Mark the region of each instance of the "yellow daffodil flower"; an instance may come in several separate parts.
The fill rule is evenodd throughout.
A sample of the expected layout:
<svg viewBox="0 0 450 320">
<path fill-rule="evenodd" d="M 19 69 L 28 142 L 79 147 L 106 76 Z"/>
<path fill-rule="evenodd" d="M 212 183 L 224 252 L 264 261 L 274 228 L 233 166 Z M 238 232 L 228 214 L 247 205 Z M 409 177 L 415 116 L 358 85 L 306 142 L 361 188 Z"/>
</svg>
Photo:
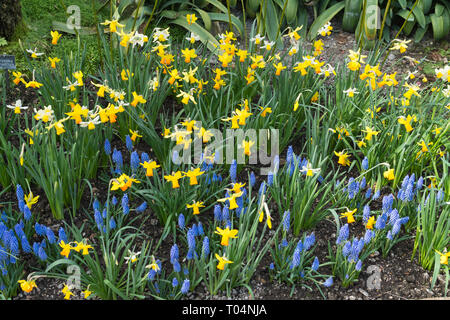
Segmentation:
<svg viewBox="0 0 450 320">
<path fill-rule="evenodd" d="M 348 166 L 350 165 L 350 161 L 347 158 L 351 156 L 349 155 L 343 151 L 342 151 L 338 153 L 335 150 L 334 152 L 337 157 L 339 157 L 338 163 L 342 165 L 343 166 Z"/>
<path fill-rule="evenodd" d="M 371 216 L 368 220 L 366 224 L 366 228 L 369 229 L 373 229 L 373 227 L 375 224 L 376 223 L 375 218 L 374 216 Z"/>
<path fill-rule="evenodd" d="M 224 256 L 219 256 L 216 252 L 215 256 L 219 261 L 218 266 L 217 264 L 217 269 L 222 270 L 224 270 L 225 264 L 230 264 L 234 262 L 229 260 Z"/>
<path fill-rule="evenodd" d="M 184 176 L 187 177 L 190 179 L 190 185 L 196 185 L 198 184 L 197 177 L 203 174 L 204 172 L 203 170 L 202 172 L 200 168 L 196 168 L 196 169 L 188 171 L 189 172 L 181 172 L 186 175 Z"/>
<path fill-rule="evenodd" d="M 75 241 L 76 247 L 71 248 L 77 252 L 82 252 L 82 255 L 88 255 L 89 253 L 88 249 L 92 249 L 94 248 L 90 245 L 85 244 L 82 240 L 82 242 L 79 242 Z"/>
<path fill-rule="evenodd" d="M 205 207 L 203 203 L 204 202 L 193 201 L 193 204 L 188 204 L 187 203 L 186 208 L 191 209 L 193 209 L 193 215 L 201 214 L 200 213 L 199 208 L 201 207 Z"/>
<path fill-rule="evenodd" d="M 62 292 L 64 295 L 64 299 L 66 300 L 70 300 L 70 298 L 73 294 L 74 295 L 70 290 L 70 289 L 65 283 L 63 290 L 62 288 Z"/>
<path fill-rule="evenodd" d="M 164 178 L 168 181 L 172 182 L 172 189 L 179 188 L 179 184 L 178 180 L 182 178 L 182 174 L 179 170 L 171 175 L 165 175 Z"/>
<path fill-rule="evenodd" d="M 366 133 L 366 137 L 364 138 L 368 141 L 371 141 L 372 140 L 372 136 L 375 136 L 379 134 L 379 131 L 375 131 L 371 129 L 371 128 L 366 126 L 366 129 L 361 131 Z"/>
<path fill-rule="evenodd" d="M 119 187 L 122 191 L 126 191 L 131 186 L 133 182 L 135 183 L 139 183 L 141 182 L 137 180 L 133 178 L 132 178 L 125 174 L 120 175 L 117 179 L 113 179 L 112 182 L 111 191 L 114 191 L 119 189 Z"/>
<path fill-rule="evenodd" d="M 144 163 L 140 163 L 146 170 L 146 176 L 151 177 L 153 176 L 153 170 L 160 167 L 160 165 L 157 165 L 156 161 L 150 161 L 152 162 L 146 161 Z"/>
<path fill-rule="evenodd" d="M 222 236 L 221 241 L 221 245 L 226 246 L 230 245 L 229 244 L 229 239 L 232 238 L 237 238 L 237 236 L 238 230 L 235 229 L 231 230 L 227 227 L 226 229 L 222 229 L 218 227 L 217 226 L 215 233 L 216 234 L 218 234 Z"/>
<path fill-rule="evenodd" d="M 34 196 L 31 190 L 29 194 L 24 196 L 24 198 L 25 202 L 29 209 L 31 209 L 33 205 L 37 203 L 39 198 L 39 196 Z"/>
<path fill-rule="evenodd" d="M 240 208 L 239 207 L 236 201 L 236 198 L 238 198 L 242 196 L 243 192 L 242 191 L 238 193 L 234 193 L 229 196 L 229 197 L 216 200 L 219 202 L 224 202 L 229 201 L 229 209 L 232 210 L 238 208 Z"/>
<path fill-rule="evenodd" d="M 57 31 L 51 31 L 50 34 L 51 32 L 52 39 L 52 43 L 53 45 L 57 45 L 57 43 L 59 39 L 62 35 Z"/>
<path fill-rule="evenodd" d="M 62 60 L 57 57 L 55 57 L 53 58 L 50 57 L 48 58 L 51 63 L 51 68 L 55 69 L 56 67 L 56 63 L 57 63 L 61 61 Z"/>
<path fill-rule="evenodd" d="M 386 171 L 383 174 L 384 177 L 389 180 L 393 180 L 395 179 L 394 170 L 395 169 L 390 169 Z"/>
<path fill-rule="evenodd" d="M 145 99 L 144 99 L 142 95 L 138 95 L 135 91 L 131 94 L 133 95 L 133 100 L 130 104 L 131 106 L 136 107 L 138 103 L 140 103 L 144 104 L 148 101 Z"/>
<path fill-rule="evenodd" d="M 66 257 L 67 259 L 70 253 L 71 249 L 73 249 L 71 245 L 70 244 L 66 244 L 65 242 L 61 240 L 59 244 L 59 246 L 63 249 L 60 253 L 61 255 Z"/>
<path fill-rule="evenodd" d="M 345 213 L 341 213 L 341 217 L 345 217 L 347 218 L 347 222 L 348 224 L 352 223 L 356 221 L 353 216 L 354 214 L 357 210 L 358 209 L 355 209 L 351 211 L 349 210 L 348 209 Z"/>
<path fill-rule="evenodd" d="M 197 18 L 195 14 L 187 14 L 186 16 L 186 20 L 189 25 L 190 25 L 196 22 Z"/>
<path fill-rule="evenodd" d="M 244 150 L 244 154 L 248 156 L 252 155 L 251 154 L 251 147 L 256 143 L 253 141 L 244 141 L 246 140 L 242 141 L 242 145 L 241 145 Z"/>
<path fill-rule="evenodd" d="M 34 280 L 27 280 L 29 281 L 23 280 L 19 280 L 18 283 L 19 283 L 22 290 L 23 291 L 27 293 L 29 293 L 34 289 L 32 288 L 37 288 L 37 286 Z"/>
<path fill-rule="evenodd" d="M 181 52 L 185 59 L 185 63 L 190 63 L 192 58 L 196 58 L 197 56 L 196 52 L 195 54 L 195 49 L 184 48 L 186 49 L 182 49 Z"/>
<path fill-rule="evenodd" d="M 440 264 L 447 265 L 448 265 L 448 259 L 450 256 L 450 251 L 445 253 L 442 253 L 436 250 L 435 250 L 440 256 Z"/>
<path fill-rule="evenodd" d="M 109 27 L 109 32 L 114 33 L 116 33 L 118 27 L 121 28 L 125 27 L 125 25 L 119 23 L 118 20 L 107 20 L 104 22 L 99 24 L 104 25 L 110 26 Z"/>
</svg>

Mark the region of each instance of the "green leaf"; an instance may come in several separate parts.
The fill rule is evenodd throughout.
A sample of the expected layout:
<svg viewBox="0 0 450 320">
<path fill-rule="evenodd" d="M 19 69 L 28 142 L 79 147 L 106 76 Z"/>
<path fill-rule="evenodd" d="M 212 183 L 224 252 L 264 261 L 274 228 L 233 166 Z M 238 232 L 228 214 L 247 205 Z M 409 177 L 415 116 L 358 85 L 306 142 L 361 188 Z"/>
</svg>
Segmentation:
<svg viewBox="0 0 450 320">
<path fill-rule="evenodd" d="M 207 0 L 210 4 L 214 6 L 224 13 L 228 14 L 228 10 L 227 7 L 225 7 L 222 3 L 217 0 Z"/>
<path fill-rule="evenodd" d="M 306 37 L 308 29 L 308 20 L 309 16 L 306 7 L 301 4 L 298 7 L 297 13 L 297 17 L 296 26 L 300 26 L 299 27 L 303 26 L 299 33 L 302 37 Z"/>
<path fill-rule="evenodd" d="M 236 16 L 232 15 L 231 16 L 231 22 L 233 26 L 235 26 L 238 31 L 241 35 L 242 36 L 244 36 L 244 27 L 242 23 Z M 229 21 L 228 14 L 218 13 L 209 13 L 210 18 L 215 21 L 220 21 L 227 22 Z"/>
<path fill-rule="evenodd" d="M 122 293 L 124 292 L 122 292 L 117 288 L 107 279 L 105 279 L 104 282 L 112 291 L 118 295 L 123 299 L 126 300 L 131 300 Z"/>
<path fill-rule="evenodd" d="M 171 23 L 179 25 L 199 36 L 201 41 L 205 44 L 206 44 L 209 50 L 214 52 L 219 46 L 219 42 L 215 39 L 213 35 L 198 24 L 196 23 L 189 25 L 184 17 L 179 17 L 176 19 L 168 22 Z"/>
<path fill-rule="evenodd" d="M 432 14 L 430 15 L 433 31 L 433 36 L 435 40 L 439 40 L 444 38 L 445 37 L 446 37 L 449 32 L 450 27 L 449 25 L 450 23 L 449 18 L 450 20 L 450 15 L 446 9 L 441 16 L 436 16 L 438 15 Z"/>
<path fill-rule="evenodd" d="M 343 16 L 342 21 L 342 29 L 348 32 L 354 32 L 359 20 L 361 15 L 362 3 L 360 0 L 346 0 L 345 3 L 345 7 Z"/>
<path fill-rule="evenodd" d="M 440 4 L 436 4 L 435 9 L 435 13 L 437 16 L 441 16 L 442 15 L 445 8 L 444 6 Z"/>
<path fill-rule="evenodd" d="M 424 14 L 422 10 L 422 9 L 417 6 L 413 9 L 413 13 L 417 21 L 422 28 L 425 28 L 426 22 Z"/>
<path fill-rule="evenodd" d="M 431 8 L 433 1 L 434 0 L 420 0 L 417 5 L 418 6 L 422 9 L 422 11 L 425 15 L 428 14 L 428 13 Z"/>
<path fill-rule="evenodd" d="M 290 24 L 294 22 L 297 15 L 298 3 L 299 5 L 298 0 L 283 0 L 285 1 L 283 2 L 288 1 L 285 11 L 286 21 L 287 19 L 288 24 Z"/>
<path fill-rule="evenodd" d="M 278 16 L 279 14 L 275 6 L 274 5 L 272 0 L 266 0 L 265 7 L 266 5 L 265 10 L 263 7 L 263 14 L 265 21 L 265 31 L 270 41 L 275 41 L 277 35 L 279 24 Z"/>
<path fill-rule="evenodd" d="M 117 8 L 119 14 L 121 17 L 128 6 L 133 5 L 135 4 L 134 0 L 122 0 Z"/>
<path fill-rule="evenodd" d="M 160 16 L 171 20 L 175 19 L 181 15 L 177 12 L 172 10 L 165 10 L 160 13 Z"/>
<path fill-rule="evenodd" d="M 211 26 L 212 24 L 210 15 L 206 12 L 204 10 L 200 9 L 196 8 L 198 9 L 194 9 L 200 14 L 201 17 L 206 30 L 211 30 Z"/>
<path fill-rule="evenodd" d="M 61 265 L 78 265 L 75 262 L 69 259 L 59 259 L 47 266 L 47 268 L 45 270 L 46 273 L 53 269 L 53 268 L 58 266 Z"/>
<path fill-rule="evenodd" d="M 428 25 L 426 25 L 425 28 L 417 28 L 416 32 L 415 33 L 414 38 L 415 42 L 417 42 L 421 41 L 421 40 L 426 33 L 428 29 Z"/>
<path fill-rule="evenodd" d="M 435 251 L 434 268 L 433 275 L 431 285 L 431 289 L 433 289 L 437 279 L 437 275 L 438 277 L 441 264 L 440 266 L 440 255 L 436 252 Z"/>
<path fill-rule="evenodd" d="M 317 18 L 312 24 L 308 33 L 308 39 L 310 40 L 314 39 L 317 35 L 318 34 L 318 30 L 322 27 L 328 22 L 338 13 L 345 7 L 345 3 L 343 2 L 339 2 L 337 3 L 326 10 L 319 16 Z"/>
<path fill-rule="evenodd" d="M 402 8 L 402 9 L 406 9 L 407 5 L 407 1 L 405 0 L 400 0 L 398 1 Z"/>
<path fill-rule="evenodd" d="M 262 0 L 248 0 L 248 5 L 251 11 L 255 12 L 257 11 L 259 7 L 262 2 Z"/>
<path fill-rule="evenodd" d="M 409 14 L 410 11 L 406 10 L 401 10 L 396 13 L 396 14 L 400 16 L 405 20 L 408 18 L 409 23 L 410 22 L 414 22 L 414 15 L 410 15 Z M 408 16 L 408 14 L 409 15 L 409 19 Z"/>
</svg>

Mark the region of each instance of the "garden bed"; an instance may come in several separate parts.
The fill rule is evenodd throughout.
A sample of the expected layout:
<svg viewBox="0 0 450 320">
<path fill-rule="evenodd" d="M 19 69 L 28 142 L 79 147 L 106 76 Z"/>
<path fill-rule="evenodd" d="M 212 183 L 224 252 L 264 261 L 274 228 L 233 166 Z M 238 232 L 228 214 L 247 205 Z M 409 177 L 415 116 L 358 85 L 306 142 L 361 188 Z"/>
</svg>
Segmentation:
<svg viewBox="0 0 450 320">
<path fill-rule="evenodd" d="M 447 79 L 436 71 L 448 64 L 448 43 L 431 50 L 420 66 L 413 60 L 421 60 L 430 40 L 408 46 L 407 55 L 385 47 L 379 50 L 383 55 L 376 58 L 366 51 L 358 52 L 357 60 L 348 52 L 355 49 L 354 35 L 343 32 L 336 25 L 330 37 L 322 37 L 323 47 L 314 53 L 315 43 L 299 41 L 299 52 L 283 60 L 288 68 L 276 76 L 273 52 L 254 46 L 248 50 L 254 54 L 241 65 L 237 58 L 228 66 L 221 62 L 225 55 L 212 55 L 203 45 L 174 44 L 174 61 L 161 63 L 152 48 L 152 38 L 124 46 L 124 34 L 111 32 L 99 35 L 105 67 L 100 74 L 78 74 L 83 68 L 82 55 L 66 59 L 54 70 L 44 64 L 38 65 L 24 52 L 30 80 L 36 69 L 36 79 L 44 83 L 43 89 L 25 88 L 24 81 L 13 87 L 2 102 L 8 106 L 20 99 L 28 109 L 16 115 L 11 108 L 3 112 L 7 127 L 0 126 L 2 138 L 0 211 L 5 212 L 5 230 L 25 230 L 30 250 L 21 241 L 19 261 L 1 257 L 8 269 L 1 283 L 9 283 L 4 297 L 16 300 L 67 300 L 68 265 L 76 265 L 80 270 L 81 287 L 71 289 L 70 300 L 84 299 L 91 289 L 91 299 L 184 299 L 207 300 L 247 299 L 266 300 L 393 300 L 439 298 L 447 294 L 448 268 L 435 252 L 443 256 L 448 248 L 449 217 L 448 200 L 449 100 Z M 245 104 L 251 111 L 237 127 L 264 130 L 275 127 L 284 135 L 278 161 L 279 169 L 268 176 L 259 174 L 262 164 L 239 163 L 211 164 L 175 163 L 170 152 L 179 142 L 163 138 L 165 127 L 175 131 L 195 119 L 206 129 L 230 129 L 232 116 L 245 114 Z M 118 100 L 133 104 L 117 114 L 117 121 L 98 119 L 90 128 L 89 123 Z M 172 67 L 188 73 L 192 66 L 199 68 L 205 88 L 180 77 L 171 83 Z M 387 61 L 381 68 L 385 76 L 394 75 L 399 84 L 383 84 L 381 72 L 374 78 L 379 87 L 370 88 L 370 73 L 385 56 Z M 354 237 L 365 243 L 353 260 L 342 256 L 345 242 L 355 243 Z M 29 205 L 33 216 L 26 218 L 24 200 L 31 190 L 40 199 Z M 196 48 L 199 57 L 190 62 L 177 46 Z M 48 123 L 36 112 L 51 104 L 55 111 Z M 225 245 L 222 227 L 236 230 L 238 236 Z M 2 242 L 12 257 L 19 254 L 3 234 Z M 370 62 L 353 71 L 347 63 L 364 60 L 364 54 Z M 159 164 L 150 175 L 142 166 L 151 159 Z M 37 287 L 26 290 L 16 282 L 33 279 Z M 179 188 L 168 178 L 175 172 L 183 172 Z M 187 175 L 197 167 L 202 170 L 197 182 Z M 233 260 L 221 270 L 219 253 Z M 224 83 L 219 83 L 217 67 L 227 70 Z M 56 120 L 63 120 L 65 132 L 55 133 Z M 189 205 L 205 201 L 198 216 Z M 354 281 L 347 287 L 341 265 Z M 73 90 L 61 88 L 75 79 L 79 82 Z M 342 226 L 349 226 L 349 234 L 341 241 Z M 66 243 L 70 243 L 69 255 L 65 258 L 62 249 Z M 172 258 L 175 243 L 180 247 L 179 257 Z M 143 135 L 134 142 L 130 137 L 133 131 Z M 107 87 L 104 97 L 96 91 L 101 85 Z M 85 256 L 79 244 L 92 246 Z M 233 194 L 240 201 L 237 207 L 231 207 Z M 282 56 L 289 52 L 288 46 L 277 52 Z M 120 88 L 126 97 L 114 99 Z M 73 115 L 77 107 L 90 111 Z M 258 54 L 267 64 L 253 67 L 259 61 Z M 38 231 L 37 222 L 46 228 L 41 235 Z M 370 216 L 377 220 L 375 227 L 367 221 Z M 259 76 L 250 81 L 248 76 L 257 71 Z M 366 241 L 365 237 L 371 229 L 375 235 Z M 348 163 L 342 158 L 344 151 L 351 158 Z M 331 67 L 329 75 L 323 76 L 328 63 Z M 355 96 L 344 93 L 353 87 Z M 394 224 L 400 219 L 398 230 L 394 233 Z M 187 218 L 186 224 L 180 222 L 180 215 Z M 428 230 L 422 234 L 416 230 L 420 227 Z M 429 270 L 421 266 L 431 262 Z M 176 262 L 184 266 L 177 271 Z M 303 250 L 298 250 L 300 238 Z"/>
</svg>

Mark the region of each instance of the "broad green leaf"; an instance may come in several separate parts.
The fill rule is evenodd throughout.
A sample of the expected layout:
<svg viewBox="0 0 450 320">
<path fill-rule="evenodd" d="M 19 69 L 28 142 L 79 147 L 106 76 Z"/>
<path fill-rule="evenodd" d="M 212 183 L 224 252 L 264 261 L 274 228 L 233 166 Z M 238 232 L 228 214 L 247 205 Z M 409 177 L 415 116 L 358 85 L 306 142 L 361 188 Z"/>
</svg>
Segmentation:
<svg viewBox="0 0 450 320">
<path fill-rule="evenodd" d="M 417 28 L 416 32 L 415 33 L 414 38 L 415 42 L 417 42 L 421 41 L 421 40 L 426 33 L 428 29 L 428 25 L 426 25 L 425 28 Z"/>
<path fill-rule="evenodd" d="M 175 11 L 171 10 L 165 10 L 160 13 L 161 18 L 162 17 L 164 17 L 168 19 L 176 19 L 179 15 L 179 13 Z"/>
<path fill-rule="evenodd" d="M 338 13 L 345 7 L 345 3 L 343 2 L 339 2 L 337 3 L 326 10 L 319 16 L 317 18 L 313 23 L 310 28 L 308 35 L 308 39 L 310 40 L 314 39 L 317 35 L 318 34 L 318 30 L 322 27 L 328 22 Z"/>
<path fill-rule="evenodd" d="M 308 20 L 309 16 L 306 7 L 301 4 L 300 4 L 297 11 L 297 18 L 296 25 L 293 27 L 299 27 L 303 26 L 299 33 L 302 37 L 306 37 L 308 29 Z"/>
<path fill-rule="evenodd" d="M 214 6 L 224 13 L 227 13 L 228 15 L 228 10 L 226 6 L 225 6 L 220 2 L 217 0 L 207 0 L 210 4 Z"/>
<path fill-rule="evenodd" d="M 354 32 L 360 18 L 361 14 L 362 5 L 362 1 L 358 0 L 346 0 L 345 3 L 345 7 L 343 16 L 342 21 L 342 29 L 348 32 Z"/>
<path fill-rule="evenodd" d="M 413 13 L 417 21 L 422 28 L 425 28 L 426 22 L 425 17 L 422 11 L 422 9 L 417 6 L 413 9 Z"/>
<path fill-rule="evenodd" d="M 435 8 L 435 12 L 436 16 L 440 16 L 442 15 L 445 8 L 444 6 L 440 4 L 436 4 Z"/>
<path fill-rule="evenodd" d="M 279 26 L 278 14 L 279 14 L 275 6 L 274 5 L 272 0 L 266 0 L 265 7 L 264 9 L 263 7 L 263 14 L 265 21 L 265 29 L 266 33 L 270 40 L 271 41 L 275 41 L 276 39 L 277 33 Z"/>
<path fill-rule="evenodd" d="M 445 37 L 446 37 L 449 32 L 450 26 L 449 28 L 450 20 L 449 22 L 450 16 L 449 18 L 450 15 L 446 9 L 443 14 L 440 16 L 433 14 L 430 15 L 433 31 L 433 36 L 435 40 L 439 40 L 444 38 Z"/>
<path fill-rule="evenodd" d="M 168 22 L 171 23 L 179 25 L 199 36 L 201 41 L 205 44 L 206 44 L 209 50 L 214 52 L 215 51 L 219 48 L 219 43 L 215 37 L 213 35 L 198 24 L 193 24 L 189 25 L 184 17 L 179 17 L 176 19 Z"/>
<path fill-rule="evenodd" d="M 298 3 L 299 5 L 298 0 L 283 0 L 285 1 L 283 2 L 288 1 L 286 7 L 285 11 L 286 21 L 290 24 L 294 22 L 297 15 Z"/>
<path fill-rule="evenodd" d="M 400 16 L 405 20 L 408 19 L 409 22 L 413 22 L 415 21 L 414 16 L 412 13 L 410 16 L 409 13 L 411 11 L 405 10 L 400 10 L 402 11 L 398 11 L 396 14 Z M 408 14 L 409 15 L 409 19 L 408 16 Z"/>
<path fill-rule="evenodd" d="M 407 1 L 405 0 L 400 0 L 398 1 L 402 8 L 402 9 L 406 9 L 407 5 Z"/>
<path fill-rule="evenodd" d="M 210 31 L 212 23 L 211 22 L 211 18 L 209 14 L 203 10 L 201 9 L 196 8 L 195 10 L 199 13 L 201 17 L 206 30 Z"/>
<path fill-rule="evenodd" d="M 59 259 L 47 266 L 47 268 L 45 270 L 46 273 L 53 269 L 55 267 L 61 265 L 78 265 L 75 262 L 69 259 Z"/>
<path fill-rule="evenodd" d="M 430 11 L 433 1 L 434 0 L 420 0 L 417 5 L 417 6 L 421 8 L 423 13 L 426 15 Z"/>
<path fill-rule="evenodd" d="M 231 21 L 233 26 L 236 27 L 238 31 L 241 35 L 242 37 L 244 34 L 244 27 L 242 23 L 236 16 L 232 15 L 231 16 Z M 209 13 L 209 15 L 213 21 L 220 21 L 227 22 L 229 21 L 228 14 L 218 13 Z"/>
<path fill-rule="evenodd" d="M 252 11 L 256 12 L 261 4 L 262 4 L 263 1 L 261 0 L 248 0 L 248 5 L 251 11 Z"/>
</svg>

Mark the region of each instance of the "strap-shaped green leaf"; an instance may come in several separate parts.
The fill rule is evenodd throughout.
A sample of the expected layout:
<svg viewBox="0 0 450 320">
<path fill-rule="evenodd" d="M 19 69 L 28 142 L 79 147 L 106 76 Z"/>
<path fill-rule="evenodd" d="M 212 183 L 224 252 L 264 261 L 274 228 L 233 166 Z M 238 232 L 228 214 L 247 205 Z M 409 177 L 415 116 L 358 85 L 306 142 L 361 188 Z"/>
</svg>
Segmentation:
<svg viewBox="0 0 450 320">
<path fill-rule="evenodd" d="M 440 4 L 436 4 L 435 9 L 435 13 L 437 16 L 441 16 L 442 15 L 445 8 L 444 6 Z"/>
<path fill-rule="evenodd" d="M 402 9 L 406 9 L 407 5 L 407 1 L 405 0 L 400 0 L 398 1 L 400 5 L 402 8 Z"/>
<path fill-rule="evenodd" d="M 422 28 L 424 28 L 426 23 L 425 17 L 423 12 L 421 8 L 417 6 L 413 9 L 413 13 L 416 19 L 416 20 Z"/>
<path fill-rule="evenodd" d="M 339 2 L 337 3 L 326 10 L 319 16 L 315 20 L 311 26 L 309 31 L 308 34 L 308 39 L 310 40 L 314 39 L 317 35 L 318 34 L 318 30 L 322 27 L 328 22 L 338 13 L 345 7 L 345 3 L 343 2 Z"/>
<path fill-rule="evenodd" d="M 421 8 L 423 13 L 426 15 L 430 11 L 433 1 L 434 0 L 420 0 L 417 6 Z"/>
<path fill-rule="evenodd" d="M 435 13 L 430 15 L 433 31 L 433 36 L 435 40 L 439 40 L 444 38 L 445 37 L 446 37 L 450 30 L 450 20 L 449 22 L 450 16 L 448 10 L 444 10 L 442 15 L 438 17 Z"/>
<path fill-rule="evenodd" d="M 234 27 L 236 27 L 241 36 L 244 36 L 244 27 L 242 23 L 236 16 L 232 15 L 231 16 L 231 22 Z M 208 14 L 213 21 L 220 21 L 227 22 L 229 21 L 228 14 L 218 13 L 214 13 L 212 12 Z"/>
<path fill-rule="evenodd" d="M 195 10 L 199 13 L 201 17 L 206 30 L 211 30 L 211 26 L 212 24 L 210 15 L 205 11 L 201 9 L 197 8 Z"/>
<path fill-rule="evenodd" d="M 416 32 L 415 33 L 414 38 L 415 42 L 417 42 L 421 41 L 421 40 L 426 33 L 428 29 L 428 25 L 426 25 L 425 28 L 417 28 Z"/>
<path fill-rule="evenodd" d="M 256 12 L 261 4 L 262 2 L 262 0 L 248 0 L 248 5 L 251 11 Z"/>
<path fill-rule="evenodd" d="M 209 32 L 198 24 L 196 23 L 189 25 L 184 17 L 179 17 L 176 19 L 168 22 L 171 23 L 176 24 L 181 26 L 199 36 L 201 41 L 206 44 L 208 48 L 210 51 L 214 51 L 219 47 L 219 43 L 215 37 Z"/>
<path fill-rule="evenodd" d="M 265 22 L 265 31 L 270 41 L 274 41 L 276 40 L 279 23 L 278 15 L 279 15 L 278 11 L 275 6 L 272 0 L 265 0 L 265 8 L 262 10 Z"/>
<path fill-rule="evenodd" d="M 350 32 L 354 32 L 359 20 L 361 15 L 362 5 L 362 0 L 345 0 L 345 5 L 343 17 L 342 22 L 342 27 L 344 31 Z"/>
<path fill-rule="evenodd" d="M 289 25 L 290 24 L 294 22 L 297 16 L 298 2 L 300 0 L 285 0 L 283 1 L 288 1 L 286 7 L 285 13 L 286 19 Z"/>
</svg>

